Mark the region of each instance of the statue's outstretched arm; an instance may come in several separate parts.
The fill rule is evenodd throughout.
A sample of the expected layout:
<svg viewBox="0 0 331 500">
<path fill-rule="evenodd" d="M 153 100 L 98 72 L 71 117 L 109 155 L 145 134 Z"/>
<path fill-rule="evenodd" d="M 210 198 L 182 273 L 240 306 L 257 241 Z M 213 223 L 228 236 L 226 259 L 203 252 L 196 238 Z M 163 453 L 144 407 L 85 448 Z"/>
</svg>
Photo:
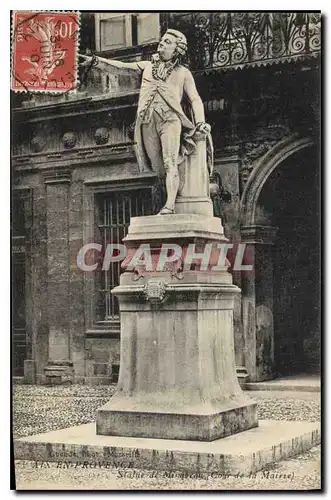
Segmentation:
<svg viewBox="0 0 331 500">
<path fill-rule="evenodd" d="M 99 62 L 112 67 L 120 69 L 127 69 L 139 71 L 143 71 L 147 65 L 148 61 L 128 62 L 122 62 L 117 60 L 107 59 L 102 57 L 96 56 L 88 56 L 80 54 L 78 55 L 85 60 L 83 64 L 80 65 L 85 66 L 93 62 L 93 60 L 99 63 Z"/>
</svg>

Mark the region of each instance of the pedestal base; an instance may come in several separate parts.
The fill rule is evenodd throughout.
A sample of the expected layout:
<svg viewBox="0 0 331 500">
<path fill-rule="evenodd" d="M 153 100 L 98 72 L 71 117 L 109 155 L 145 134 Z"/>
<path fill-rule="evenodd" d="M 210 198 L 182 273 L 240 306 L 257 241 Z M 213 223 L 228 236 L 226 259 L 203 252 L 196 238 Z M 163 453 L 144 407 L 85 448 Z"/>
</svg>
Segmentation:
<svg viewBox="0 0 331 500">
<path fill-rule="evenodd" d="M 217 243 L 224 243 L 228 241 L 224 234 L 224 230 L 220 219 L 212 216 L 207 217 L 199 214 L 182 214 L 178 213 L 173 215 L 160 215 L 136 217 L 131 218 L 127 236 L 123 240 L 124 243 L 132 243 L 138 241 L 142 243 L 151 243 L 156 240 L 166 243 L 171 241 L 178 240 L 182 242 L 186 241 L 193 241 L 198 238 L 203 238 L 207 240 L 213 240 Z"/>
<path fill-rule="evenodd" d="M 129 401 L 133 398 L 122 398 L 117 394 L 102 408 L 97 413 L 97 434 L 104 435 L 142 437 L 203 441 L 211 441 L 253 428 L 258 425 L 256 404 L 244 396 L 238 397 L 236 401 L 222 405 L 221 400 L 215 406 L 219 410 L 211 414 L 210 404 L 201 404 L 194 408 L 178 411 L 174 408 L 161 413 L 162 406 L 155 401 L 155 408 L 159 408 L 159 412 L 147 411 L 148 405 L 142 401 L 135 406 L 145 407 L 145 411 L 136 411 L 134 402 Z"/>
<path fill-rule="evenodd" d="M 234 295 L 240 290 L 231 283 L 231 275 L 225 273 L 216 275 L 189 271 L 183 273 L 182 280 L 165 273 L 151 277 L 142 276 L 137 282 L 132 282 L 130 273 L 121 274 L 121 284 L 114 291 L 119 298 L 121 314 L 121 361 L 118 387 L 113 397 L 97 414 L 97 434 L 172 439 L 186 439 L 210 441 L 258 426 L 256 404 L 241 389 L 237 380 L 234 361 L 232 320 Z"/>
<path fill-rule="evenodd" d="M 14 443 L 14 456 L 16 460 L 34 460 L 77 464 L 83 466 L 91 464 L 95 467 L 135 468 L 153 470 L 182 471 L 193 473 L 205 472 L 232 475 L 239 474 L 248 475 L 263 469 L 267 465 L 300 454 L 320 443 L 320 427 L 317 422 L 279 421 L 259 421 L 259 426 L 248 431 L 211 442 L 185 441 L 157 439 L 147 439 L 97 435 L 94 423 L 69 428 L 17 439 Z"/>
<path fill-rule="evenodd" d="M 232 277 L 224 264 L 218 266 L 219 246 L 226 242 L 220 220 L 214 217 L 195 214 L 178 214 L 171 216 L 152 216 L 132 218 L 127 236 L 123 239 L 128 249 L 126 258 L 122 265 L 126 271 L 121 275 L 120 285 L 111 291 L 118 298 L 121 317 L 121 358 L 118 387 L 115 395 L 97 414 L 97 433 L 101 435 L 116 435 L 153 438 L 211 441 L 250 429 L 258 425 L 256 406 L 241 390 L 237 380 L 234 356 L 233 321 L 234 297 L 241 290 L 232 284 Z M 163 245 L 171 242 L 180 250 L 164 265 L 160 265 Z M 150 256 L 137 260 L 134 256 L 141 245 L 152 249 Z"/>
</svg>

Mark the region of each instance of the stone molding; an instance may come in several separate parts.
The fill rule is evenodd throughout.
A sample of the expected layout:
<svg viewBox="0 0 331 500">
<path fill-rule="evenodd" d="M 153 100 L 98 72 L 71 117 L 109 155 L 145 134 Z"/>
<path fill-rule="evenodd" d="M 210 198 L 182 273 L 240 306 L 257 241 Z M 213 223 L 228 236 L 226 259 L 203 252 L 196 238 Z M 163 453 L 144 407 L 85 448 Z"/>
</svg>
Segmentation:
<svg viewBox="0 0 331 500">
<path fill-rule="evenodd" d="M 244 144 L 243 152 L 243 156 L 241 170 L 241 180 L 242 186 L 245 186 L 250 175 L 254 168 L 256 160 L 257 160 L 267 153 L 267 152 L 279 142 L 276 138 L 271 140 L 266 140 L 262 142 L 248 142 Z"/>
<path fill-rule="evenodd" d="M 97 145 L 90 147 L 79 149 L 65 149 L 59 152 L 47 153 L 38 153 L 21 156 L 12 156 L 12 164 L 16 172 L 43 170 L 49 169 L 50 164 L 54 167 L 64 167 L 69 163 L 73 166 L 78 166 L 84 164 L 90 165 L 97 163 L 99 164 L 103 162 L 116 163 L 128 161 L 136 161 L 133 143 L 122 143 L 124 144 L 104 145 Z"/>
<path fill-rule="evenodd" d="M 261 157 L 257 160 L 245 186 L 241 200 L 240 213 L 241 222 L 242 226 L 255 226 L 255 214 L 256 208 L 261 191 L 268 177 L 279 164 L 294 153 L 304 148 L 314 145 L 314 140 L 310 137 L 300 138 L 297 134 L 293 134 L 291 137 L 287 137 L 276 144 L 272 147 Z"/>
<path fill-rule="evenodd" d="M 228 283 L 224 284 L 208 283 L 171 283 L 170 280 L 165 282 L 164 279 L 148 278 L 144 284 L 120 285 L 113 289 L 111 293 L 119 297 L 125 296 L 126 300 L 122 305 L 122 312 L 127 311 L 148 310 L 154 304 L 163 304 L 163 310 L 186 310 L 187 302 L 199 299 L 199 305 L 198 310 L 200 310 L 204 301 L 208 302 L 208 309 L 218 311 L 219 305 L 218 301 L 222 301 L 222 310 L 233 310 L 233 299 L 236 294 L 240 294 L 240 289 L 235 285 Z M 163 285 L 160 290 L 159 299 L 153 300 L 148 300 L 146 293 L 146 289 L 149 281 L 162 281 Z M 176 297 L 176 305 L 174 309 L 172 298 Z M 167 296 L 169 300 L 163 301 Z M 130 299 L 131 303 L 127 301 Z"/>
<path fill-rule="evenodd" d="M 44 173 L 44 182 L 46 185 L 55 184 L 70 184 L 71 182 L 71 172 L 69 171 L 58 171 L 54 172 L 48 172 Z"/>
<path fill-rule="evenodd" d="M 145 172 L 134 176 L 132 174 L 130 177 L 121 175 L 117 175 L 112 177 L 105 178 L 97 177 L 88 179 L 84 181 L 84 186 L 93 189 L 94 194 L 100 191 L 104 193 L 105 189 L 108 191 L 113 191 L 126 190 L 131 188 L 136 189 L 151 188 L 152 184 L 157 180 L 156 174 L 152 172 Z"/>
<path fill-rule="evenodd" d="M 241 238 L 242 242 L 252 244 L 267 244 L 272 245 L 276 238 L 278 227 L 271 226 L 255 225 L 250 226 L 243 226 L 241 229 Z"/>
</svg>

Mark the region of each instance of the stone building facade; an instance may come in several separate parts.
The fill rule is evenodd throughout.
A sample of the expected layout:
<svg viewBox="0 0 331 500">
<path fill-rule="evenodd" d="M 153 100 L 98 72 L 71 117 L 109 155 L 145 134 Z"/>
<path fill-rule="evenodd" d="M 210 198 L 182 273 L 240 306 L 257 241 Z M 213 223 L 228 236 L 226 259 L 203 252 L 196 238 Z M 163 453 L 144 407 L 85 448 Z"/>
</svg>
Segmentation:
<svg viewBox="0 0 331 500">
<path fill-rule="evenodd" d="M 320 84 L 321 18 L 317 13 L 156 14 L 83 13 L 81 19 L 81 52 L 89 49 L 105 57 L 134 61 L 151 56 L 167 26 L 186 33 L 189 46 L 189 63 L 205 106 L 206 121 L 211 124 L 215 153 L 216 181 L 221 185 L 220 194 L 214 198 L 215 215 L 222 216 L 225 233 L 232 243 L 245 242 L 253 265 L 253 271 L 233 272 L 234 282 L 242 289 L 234 314 L 236 361 L 238 368 L 246 370 L 250 381 L 259 381 L 294 373 L 318 373 L 320 357 L 320 236 L 321 227 L 320 106 Z M 140 174 L 134 151 L 133 132 L 139 85 L 138 77 L 132 72 L 103 72 L 95 66 L 88 74 L 80 69 L 80 84 L 76 95 L 14 94 L 12 100 L 12 186 L 13 374 L 28 383 L 45 383 L 68 380 L 85 383 L 109 383 L 117 378 L 120 361 L 119 344 L 120 320 L 116 299 L 109 291 L 119 282 L 120 264 L 112 264 L 107 272 L 101 270 L 102 254 L 90 253 L 89 260 L 99 264 L 95 272 L 85 273 L 77 267 L 76 258 L 79 250 L 85 243 L 119 241 L 125 236 L 131 216 L 155 213 L 156 178 L 152 172 Z"/>
</svg>

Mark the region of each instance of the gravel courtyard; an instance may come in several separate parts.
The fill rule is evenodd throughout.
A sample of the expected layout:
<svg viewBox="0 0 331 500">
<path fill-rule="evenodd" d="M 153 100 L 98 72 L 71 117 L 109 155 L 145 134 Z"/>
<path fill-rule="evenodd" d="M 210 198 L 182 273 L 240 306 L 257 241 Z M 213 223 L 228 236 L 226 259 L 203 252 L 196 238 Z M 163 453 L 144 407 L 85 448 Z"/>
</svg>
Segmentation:
<svg viewBox="0 0 331 500">
<path fill-rule="evenodd" d="M 210 477 L 206 475 L 187 477 L 177 475 L 169 478 L 166 472 L 143 471 L 135 469 L 75 468 L 65 469 L 61 463 L 38 463 L 19 460 L 15 462 L 16 489 L 21 490 L 34 489 L 55 490 L 77 489 L 102 490 L 283 490 L 315 490 L 320 488 L 320 447 L 316 447 L 301 455 L 273 465 L 251 477 L 240 478 L 232 477 Z M 96 410 L 108 401 L 114 391 L 114 386 L 98 386 L 92 387 L 79 385 L 54 387 L 15 385 L 13 397 L 13 439 L 20 437 L 95 421 Z M 255 391 L 249 395 L 258 402 L 259 419 L 293 420 L 319 421 L 320 417 L 320 394 L 315 392 Z"/>
</svg>

